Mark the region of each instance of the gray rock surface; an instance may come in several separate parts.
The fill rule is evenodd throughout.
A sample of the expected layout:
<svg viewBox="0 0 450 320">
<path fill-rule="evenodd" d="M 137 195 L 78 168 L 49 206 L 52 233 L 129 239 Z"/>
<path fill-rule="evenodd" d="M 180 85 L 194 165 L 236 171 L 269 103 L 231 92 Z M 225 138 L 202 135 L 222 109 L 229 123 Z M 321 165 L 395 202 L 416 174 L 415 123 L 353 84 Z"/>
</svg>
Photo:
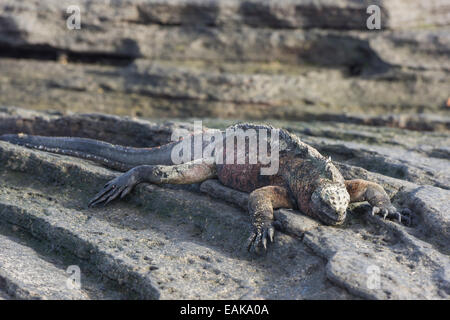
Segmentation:
<svg viewBox="0 0 450 320">
<path fill-rule="evenodd" d="M 55 265 L 42 259 L 35 251 L 12 240 L 8 237 L 0 235 L 0 278 L 3 283 L 4 289 L 18 298 L 27 299 L 31 299 L 43 297 L 50 299 L 86 299 L 87 297 L 79 290 L 73 290 L 66 286 L 68 275 L 64 271 L 55 267 Z"/>
<path fill-rule="evenodd" d="M 61 300 L 84 299 L 135 299 L 136 295 L 127 292 L 116 283 L 90 270 L 89 266 L 85 264 L 68 251 L 61 248 L 56 249 L 54 243 L 47 241 L 42 241 L 31 235 L 28 229 L 14 224 L 9 224 L 2 220 L 0 224 L 1 245 L 0 282 L 0 299 L 56 299 Z M 69 287 L 67 283 L 71 274 L 67 271 L 75 266 L 81 267 L 80 281 L 81 287 Z M 70 284 L 74 284 L 73 280 Z"/>
<path fill-rule="evenodd" d="M 332 159 L 346 179 L 363 178 L 382 184 L 396 206 L 412 209 L 412 224 L 407 227 L 369 215 L 367 204 L 352 204 L 345 225 L 338 228 L 326 227 L 294 210 L 277 210 L 274 214 L 280 228 L 267 256 L 256 257 L 243 249 L 251 224 L 245 211 L 249 195 L 224 187 L 216 179 L 190 186 L 141 186 L 130 196 L 105 208 L 90 209 L 85 205 L 104 183 L 118 174 L 87 161 L 31 150 L 0 142 L 0 299 L 177 299 L 262 299 L 450 299 L 449 232 L 450 167 L 449 162 L 450 5 L 447 0 L 337 0 L 224 0 L 127 0 L 123 1 L 65 0 L 2 0 L 0 4 L 0 133 L 23 133 L 43 135 L 87 137 L 135 147 L 152 147 L 167 143 L 176 128 L 192 129 L 191 118 L 201 116 L 206 127 L 223 128 L 239 119 L 260 120 L 288 129 Z M 381 5 L 382 30 L 372 31 L 366 29 L 368 4 Z M 82 273 L 82 288 L 77 291 L 66 290 L 67 266 L 78 265 Z M 68 5 L 80 5 L 81 30 L 69 30 L 66 24 Z"/>
<path fill-rule="evenodd" d="M 249 219 L 245 212 L 247 194 L 226 188 L 213 180 L 202 183 L 200 187 L 182 187 L 142 185 L 130 196 L 105 208 L 91 209 L 85 205 L 99 187 L 118 173 L 100 167 L 90 162 L 28 149 L 0 142 L 0 219 L 5 225 L 18 227 L 33 239 L 52 244 L 56 253 L 67 252 L 78 263 L 96 279 L 106 278 L 121 288 L 116 297 L 158 298 L 163 299 L 186 298 L 228 298 L 345 299 L 358 298 L 381 299 L 448 299 L 450 294 L 450 265 L 448 241 L 449 196 L 448 183 L 441 188 L 421 179 L 407 181 L 390 171 L 377 172 L 375 166 L 366 171 L 364 159 L 337 158 L 336 149 L 324 149 L 323 153 L 332 156 L 346 178 L 365 178 L 383 184 L 397 207 L 409 207 L 413 212 L 413 224 L 408 227 L 370 215 L 367 204 L 352 205 L 346 223 L 338 228 L 325 226 L 293 210 L 277 210 L 274 217 L 282 224 L 267 255 L 260 257 L 248 254 L 243 246 L 250 230 Z M 166 143 L 171 129 L 181 126 L 189 128 L 189 124 L 158 124 L 141 120 L 101 115 L 63 115 L 25 111 L 11 108 L 3 108 L 0 114 L 0 133 L 11 132 L 44 133 L 47 128 L 54 136 L 68 133 L 94 138 L 98 134 L 104 140 L 138 146 Z M 367 146 L 394 145 L 399 148 L 419 148 L 424 141 L 430 147 L 440 145 L 447 133 L 403 131 L 396 129 L 368 127 L 358 132 L 359 125 L 341 124 L 331 135 L 327 123 L 278 123 L 296 133 L 305 141 L 318 144 L 322 136 L 329 143 L 348 145 L 356 154 L 363 145 L 355 142 L 364 140 Z M 17 254 L 33 254 L 27 243 L 15 244 L 15 233 L 1 231 L 0 235 L 11 248 L 17 247 L 13 255 L 1 255 L 5 261 Z M 17 297 L 27 285 L 16 281 L 22 271 L 26 280 L 29 270 L 20 268 L 19 275 L 7 274 L 2 276 L 18 286 L 7 293 Z M 63 279 L 60 265 L 55 262 L 54 279 Z M 227 121 L 211 120 L 209 125 L 220 128 L 227 125 Z M 39 298 L 49 298 L 48 292 L 36 292 Z M 407 167 L 415 165 L 412 157 L 403 164 Z M 91 288 L 99 287 L 103 283 L 92 281 Z M 103 130 L 113 125 L 122 131 Z M 140 136 L 133 140 L 132 132 L 140 131 Z M 424 167 L 417 175 L 428 175 Z M 39 278 L 34 278 L 34 287 L 41 283 Z"/>
<path fill-rule="evenodd" d="M 2 6 L 2 11 L 9 14 L 14 13 L 22 19 L 12 20 L 21 27 L 26 27 L 22 24 L 25 19 L 32 20 L 44 15 L 53 19 L 42 23 L 52 24 L 62 19 L 61 14 L 71 5 L 78 5 L 85 17 L 85 23 L 95 31 L 105 26 L 109 27 L 124 24 L 184 26 L 204 26 L 217 27 L 243 25 L 254 27 L 277 28 L 286 28 L 290 29 L 301 28 L 358 29 L 366 29 L 367 9 L 369 5 L 377 5 L 381 7 L 384 21 L 381 25 L 385 28 L 408 28 L 420 26 L 441 25 L 447 25 L 450 21 L 448 3 L 444 0 L 436 0 L 425 2 L 417 0 L 364 1 L 346 0 L 288 0 L 281 2 L 266 0 L 249 0 L 245 1 L 231 0 L 220 1 L 216 0 L 209 1 L 195 0 L 145 0 L 109 1 L 105 4 L 92 0 L 59 1 L 55 0 L 48 0 L 42 3 L 36 0 L 30 1 L 26 4 L 20 5 L 11 0 L 5 0 Z M 53 26 L 54 33 L 64 28 Z M 32 10 L 39 14 L 31 15 Z"/>
<path fill-rule="evenodd" d="M 421 186 L 411 192 L 407 200 L 409 204 L 419 212 L 427 212 L 422 217 L 423 223 L 434 233 L 440 234 L 450 240 L 450 217 L 443 209 L 449 206 L 450 191 L 430 186 Z"/>
</svg>

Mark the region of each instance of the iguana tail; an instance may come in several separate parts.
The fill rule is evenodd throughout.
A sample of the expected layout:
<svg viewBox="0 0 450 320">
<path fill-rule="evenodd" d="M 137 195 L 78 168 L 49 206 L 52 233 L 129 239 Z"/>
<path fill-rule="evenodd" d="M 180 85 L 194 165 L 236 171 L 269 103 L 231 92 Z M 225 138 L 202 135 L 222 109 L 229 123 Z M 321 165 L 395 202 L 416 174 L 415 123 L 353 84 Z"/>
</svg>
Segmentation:
<svg viewBox="0 0 450 320">
<path fill-rule="evenodd" d="M 92 139 L 72 137 L 53 137 L 37 136 L 21 134 L 7 134 L 0 136 L 1 140 L 31 148 L 59 154 L 67 155 L 90 160 L 115 170 L 126 171 L 136 166 L 145 164 L 149 165 L 153 164 L 162 165 L 172 165 L 171 156 L 171 152 L 175 143 L 171 143 L 160 147 L 152 148 L 140 148 L 126 147 Z"/>
</svg>

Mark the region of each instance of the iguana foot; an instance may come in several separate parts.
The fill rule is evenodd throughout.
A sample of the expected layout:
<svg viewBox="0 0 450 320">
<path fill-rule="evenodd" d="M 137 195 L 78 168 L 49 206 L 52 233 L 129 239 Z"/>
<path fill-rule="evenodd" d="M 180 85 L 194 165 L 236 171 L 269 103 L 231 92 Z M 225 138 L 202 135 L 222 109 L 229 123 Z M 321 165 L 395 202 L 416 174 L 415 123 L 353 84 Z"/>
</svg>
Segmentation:
<svg viewBox="0 0 450 320">
<path fill-rule="evenodd" d="M 384 219 L 388 218 L 397 220 L 407 226 L 411 226 L 411 211 L 406 208 L 398 210 L 391 204 L 391 201 L 388 195 L 385 191 L 382 186 L 376 183 L 359 179 L 347 180 L 345 182 L 347 190 L 350 196 L 350 202 L 359 202 L 368 201 L 372 208 L 372 215 L 380 214 Z"/>
<path fill-rule="evenodd" d="M 107 183 L 100 192 L 97 193 L 94 198 L 90 200 L 88 206 L 91 207 L 101 204 L 106 205 L 110 202 L 119 197 L 122 198 L 129 194 L 135 185 L 139 184 L 137 178 L 132 170 L 124 174 L 123 174 Z"/>
<path fill-rule="evenodd" d="M 267 249 L 267 245 L 268 241 L 273 242 L 274 240 L 275 227 L 273 226 L 271 221 L 268 221 L 268 222 L 264 224 L 260 227 L 254 231 L 253 231 L 248 240 L 248 243 L 247 248 L 249 252 L 253 251 L 257 253 L 259 253 L 260 246 L 262 246 L 266 251 Z"/>
<path fill-rule="evenodd" d="M 400 210 L 398 210 L 394 206 L 390 205 L 390 206 L 383 207 L 373 206 L 372 209 L 372 215 L 380 214 L 383 218 L 384 219 L 388 218 L 391 219 L 395 219 L 399 221 L 401 223 L 407 226 L 411 226 L 411 212 L 408 208 L 404 208 Z"/>
<path fill-rule="evenodd" d="M 248 204 L 249 212 L 252 218 L 253 232 L 249 238 L 247 247 L 248 251 L 254 251 L 258 253 L 261 246 L 266 250 L 268 241 L 273 242 L 273 238 L 275 231 L 275 227 L 273 213 L 273 208 L 293 208 L 289 192 L 286 188 L 278 186 L 267 186 L 254 190 L 250 195 Z"/>
</svg>

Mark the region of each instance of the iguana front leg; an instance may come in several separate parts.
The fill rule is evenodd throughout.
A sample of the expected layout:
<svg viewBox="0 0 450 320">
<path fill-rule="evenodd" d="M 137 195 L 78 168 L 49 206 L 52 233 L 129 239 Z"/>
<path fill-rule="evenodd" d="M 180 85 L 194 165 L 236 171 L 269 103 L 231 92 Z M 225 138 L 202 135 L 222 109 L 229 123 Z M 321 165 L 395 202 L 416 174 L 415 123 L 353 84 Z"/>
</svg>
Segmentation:
<svg viewBox="0 0 450 320">
<path fill-rule="evenodd" d="M 254 250 L 258 253 L 260 243 L 266 250 L 267 246 L 267 240 L 273 242 L 273 238 L 275 229 L 273 225 L 273 209 L 280 208 L 293 208 L 292 203 L 287 189 L 279 186 L 267 186 L 254 190 L 249 197 L 248 209 L 252 219 L 252 224 L 254 229 L 248 241 L 248 251 Z"/>
<path fill-rule="evenodd" d="M 207 163 L 201 160 L 198 160 L 182 164 L 169 166 L 161 165 L 146 165 L 138 166 L 132 169 L 107 183 L 103 188 L 89 203 L 91 207 L 102 203 L 107 204 L 118 197 L 122 198 L 129 194 L 136 185 L 146 182 L 156 184 L 190 184 L 204 181 L 216 177 L 216 166 L 212 163 Z"/>
<path fill-rule="evenodd" d="M 349 180 L 345 181 L 346 188 L 350 196 L 350 203 L 367 201 L 372 207 L 372 215 L 378 214 L 382 214 L 384 219 L 387 218 L 397 218 L 399 222 L 406 222 L 406 224 L 410 224 L 410 215 L 411 213 L 409 209 L 402 209 L 400 212 L 392 205 L 389 197 L 383 188 L 377 183 L 359 179 Z"/>
</svg>

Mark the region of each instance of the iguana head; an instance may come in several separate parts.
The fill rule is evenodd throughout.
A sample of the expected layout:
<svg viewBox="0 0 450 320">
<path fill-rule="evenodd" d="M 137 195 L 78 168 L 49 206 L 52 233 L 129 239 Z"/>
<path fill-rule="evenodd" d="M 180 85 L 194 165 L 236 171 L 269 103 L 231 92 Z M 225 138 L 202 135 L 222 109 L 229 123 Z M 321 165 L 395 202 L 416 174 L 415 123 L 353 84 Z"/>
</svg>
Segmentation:
<svg viewBox="0 0 450 320">
<path fill-rule="evenodd" d="M 350 201 L 350 197 L 344 185 L 340 183 L 332 182 L 328 182 L 320 185 L 313 193 L 311 198 L 312 208 L 317 217 L 323 222 L 330 225 L 336 225 L 340 224 L 345 220 L 346 214 L 346 210 Z"/>
</svg>

